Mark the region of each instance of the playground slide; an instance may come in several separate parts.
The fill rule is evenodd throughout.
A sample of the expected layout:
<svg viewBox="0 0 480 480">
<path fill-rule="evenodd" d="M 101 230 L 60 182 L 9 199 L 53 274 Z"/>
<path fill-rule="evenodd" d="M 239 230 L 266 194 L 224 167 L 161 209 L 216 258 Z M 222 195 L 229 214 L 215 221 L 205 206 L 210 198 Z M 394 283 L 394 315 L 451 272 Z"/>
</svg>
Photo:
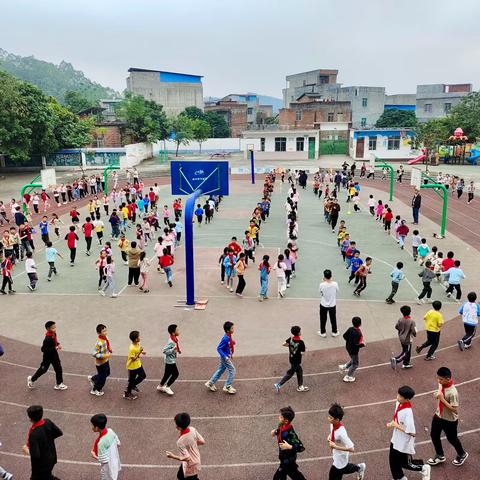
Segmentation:
<svg viewBox="0 0 480 480">
<path fill-rule="evenodd" d="M 477 165 L 478 163 L 478 159 L 480 159 L 480 151 L 478 150 L 471 150 L 471 154 L 472 153 L 470 157 L 466 157 L 465 160 L 469 163 L 473 165 Z"/>
<path fill-rule="evenodd" d="M 407 163 L 410 165 L 416 164 L 421 162 L 427 157 L 423 154 L 422 154 L 417 157 L 408 161 Z"/>
</svg>

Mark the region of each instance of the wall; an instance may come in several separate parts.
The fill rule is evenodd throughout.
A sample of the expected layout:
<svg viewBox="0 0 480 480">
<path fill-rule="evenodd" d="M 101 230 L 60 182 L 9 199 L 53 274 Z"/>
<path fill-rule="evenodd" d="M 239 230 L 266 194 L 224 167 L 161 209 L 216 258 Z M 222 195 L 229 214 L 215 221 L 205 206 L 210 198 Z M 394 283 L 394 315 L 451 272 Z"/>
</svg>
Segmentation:
<svg viewBox="0 0 480 480">
<path fill-rule="evenodd" d="M 260 139 L 224 138 L 211 138 L 202 143 L 202 153 L 235 152 L 243 152 L 247 144 L 255 144 L 255 150 L 260 150 Z M 164 150 L 164 144 L 166 145 L 166 149 L 171 153 L 175 153 L 176 149 L 176 143 L 172 141 L 161 141 L 153 145 L 153 150 L 154 154 Z M 192 141 L 187 145 L 180 145 L 179 154 L 199 154 L 199 147 L 198 142 Z"/>
<path fill-rule="evenodd" d="M 128 166 L 133 166 L 137 165 L 143 161 L 153 156 L 153 147 L 151 143 L 139 143 L 135 144 L 130 144 L 125 146 L 125 153 L 126 159 Z"/>
<path fill-rule="evenodd" d="M 400 148 L 397 150 L 388 150 L 388 134 L 383 134 L 371 135 L 377 137 L 377 146 L 376 150 L 368 150 L 369 138 L 367 131 L 364 136 L 365 140 L 364 154 L 363 157 L 356 157 L 356 140 L 355 135 L 356 131 L 350 131 L 350 137 L 349 152 L 351 157 L 357 160 L 362 160 L 369 161 L 371 154 L 373 154 L 382 159 L 389 160 L 401 160 L 414 158 L 415 156 L 412 152 L 410 143 L 408 143 L 409 137 L 400 138 Z M 398 129 L 398 135 L 400 132 Z"/>
</svg>

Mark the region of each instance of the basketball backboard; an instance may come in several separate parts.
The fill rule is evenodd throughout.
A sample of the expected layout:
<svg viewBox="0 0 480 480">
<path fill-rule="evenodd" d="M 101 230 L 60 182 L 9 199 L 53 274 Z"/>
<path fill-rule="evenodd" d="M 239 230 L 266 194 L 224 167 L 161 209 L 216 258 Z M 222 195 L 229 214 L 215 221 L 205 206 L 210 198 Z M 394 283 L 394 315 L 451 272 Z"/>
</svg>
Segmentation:
<svg viewBox="0 0 480 480">
<path fill-rule="evenodd" d="M 416 167 L 412 167 L 411 176 L 411 185 L 418 189 L 422 188 L 421 187 L 422 179 L 422 171 L 420 168 Z"/>
<path fill-rule="evenodd" d="M 189 195 L 201 188 L 203 195 L 215 194 L 220 195 L 229 195 L 229 167 L 228 162 L 196 161 L 171 161 L 171 179 L 172 195 Z"/>
<path fill-rule="evenodd" d="M 57 185 L 56 174 L 56 172 L 54 168 L 51 168 L 47 169 L 42 169 L 41 172 L 42 187 L 43 189 L 47 189 Z"/>
<path fill-rule="evenodd" d="M 370 153 L 369 158 L 369 164 L 371 167 L 375 167 L 376 159 L 376 155 L 372 153 Z"/>
</svg>

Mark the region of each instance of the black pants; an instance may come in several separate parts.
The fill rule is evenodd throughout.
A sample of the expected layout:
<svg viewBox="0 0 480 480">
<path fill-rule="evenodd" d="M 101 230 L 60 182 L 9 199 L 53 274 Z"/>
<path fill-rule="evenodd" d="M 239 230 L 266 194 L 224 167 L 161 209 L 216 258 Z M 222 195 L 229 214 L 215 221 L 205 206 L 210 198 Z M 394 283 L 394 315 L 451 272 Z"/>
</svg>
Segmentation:
<svg viewBox="0 0 480 480">
<path fill-rule="evenodd" d="M 293 480 L 306 480 L 303 474 L 298 470 L 298 466 L 295 461 L 291 461 L 286 464 L 281 463 L 274 475 L 273 480 L 286 480 L 288 476 Z"/>
<path fill-rule="evenodd" d="M 199 480 L 199 478 L 197 474 L 196 474 L 192 476 L 185 477 L 184 475 L 183 468 L 182 464 L 181 464 L 177 473 L 177 480 Z"/>
<path fill-rule="evenodd" d="M 225 279 L 225 267 L 223 263 L 221 265 L 221 282 L 223 283 Z"/>
<path fill-rule="evenodd" d="M 410 364 L 412 343 L 407 343 L 409 344 L 402 344 L 402 351 L 399 355 L 395 357 L 397 363 L 403 362 L 404 365 L 408 365 Z"/>
<path fill-rule="evenodd" d="M 417 297 L 420 299 L 424 298 L 426 295 L 427 299 L 430 299 L 432 294 L 431 282 L 423 282 L 423 288 L 419 296 Z"/>
<path fill-rule="evenodd" d="M 2 285 L 1 289 L 3 292 L 8 285 L 8 291 L 12 291 L 12 281 L 11 277 L 7 275 L 8 276 L 3 276 Z"/>
<path fill-rule="evenodd" d="M 413 460 L 411 455 L 399 451 L 394 449 L 392 444 L 390 444 L 389 461 L 391 473 L 394 480 L 401 480 L 404 476 L 403 469 L 420 472 L 424 464 L 422 460 Z"/>
<path fill-rule="evenodd" d="M 444 456 L 444 453 L 441 440 L 441 435 L 444 431 L 448 441 L 455 449 L 458 456 L 462 456 L 465 452 L 459 439 L 457 433 L 458 421 L 449 421 L 441 418 L 436 415 L 434 415 L 432 420 L 430 436 L 435 449 L 436 454 L 440 456 Z"/>
<path fill-rule="evenodd" d="M 279 385 L 282 385 L 286 383 L 295 374 L 297 375 L 297 379 L 298 385 L 299 386 L 303 385 L 303 369 L 301 365 L 302 364 L 298 364 L 290 363 L 290 368 L 286 373 L 282 379 L 280 380 Z"/>
<path fill-rule="evenodd" d="M 333 465 L 331 467 L 329 473 L 329 480 L 340 480 L 344 477 L 342 476 L 354 473 L 359 471 L 359 465 L 355 464 L 348 463 L 346 466 L 341 469 L 339 469 Z"/>
<path fill-rule="evenodd" d="M 52 274 L 57 274 L 57 269 L 56 271 L 55 263 L 53 262 L 48 262 L 49 266 L 49 269 L 48 278 L 51 278 Z"/>
<path fill-rule="evenodd" d="M 373 216 L 375 216 L 375 214 L 374 207 L 372 206 L 370 206 L 369 209 L 370 214 Z"/>
<path fill-rule="evenodd" d="M 128 259 L 127 254 L 126 252 L 122 250 L 121 253 L 122 260 L 125 262 L 127 262 Z"/>
<path fill-rule="evenodd" d="M 102 267 L 100 267 L 98 271 L 99 271 L 99 275 L 98 286 L 99 289 L 101 287 L 103 282 L 106 280 L 106 276 L 104 274 L 104 268 Z"/>
<path fill-rule="evenodd" d="M 70 248 L 70 262 L 73 264 L 75 260 L 76 256 L 76 248 Z"/>
<path fill-rule="evenodd" d="M 330 222 L 332 230 L 334 230 L 338 221 L 338 216 L 330 216 Z"/>
<path fill-rule="evenodd" d="M 63 383 L 63 372 L 60 360 L 57 355 L 57 357 L 52 359 L 43 358 L 39 368 L 32 377 L 32 382 L 34 382 L 40 377 L 46 373 L 51 365 L 55 371 L 56 377 L 56 384 L 58 385 Z"/>
<path fill-rule="evenodd" d="M 391 285 L 392 287 L 390 295 L 387 297 L 386 301 L 388 302 L 393 301 L 393 297 L 394 297 L 398 290 L 399 284 L 398 282 L 393 282 L 392 280 Z"/>
<path fill-rule="evenodd" d="M 336 307 L 337 306 L 329 307 L 325 307 L 320 304 L 320 331 L 322 334 L 326 333 L 327 314 L 329 316 L 331 324 L 332 329 L 332 333 L 337 333 Z"/>
<path fill-rule="evenodd" d="M 475 335 L 476 331 L 476 327 L 477 326 L 473 325 L 464 324 L 465 335 L 462 339 L 462 340 L 466 346 L 470 346 L 472 340 Z"/>
<path fill-rule="evenodd" d="M 96 366 L 97 374 L 92 377 L 92 381 L 94 384 L 94 390 L 98 391 L 102 390 L 110 373 L 110 366 L 108 361 L 104 363 Z"/>
<path fill-rule="evenodd" d="M 248 261 L 249 259 L 252 260 L 253 263 L 255 263 L 254 254 L 254 250 L 252 249 L 247 249 L 249 250 L 244 250 L 245 256 L 245 264 L 248 265 Z"/>
<path fill-rule="evenodd" d="M 128 379 L 127 394 L 131 394 L 133 388 L 140 384 L 146 377 L 146 374 L 142 366 L 140 368 L 132 370 L 128 370 Z"/>
<path fill-rule="evenodd" d="M 178 377 L 179 375 L 178 369 L 176 364 L 171 364 L 165 363 L 165 368 L 163 377 L 161 380 L 160 385 L 163 386 L 166 384 L 169 387 L 173 384 Z"/>
<path fill-rule="evenodd" d="M 50 241 L 48 232 L 47 234 L 43 234 L 41 235 L 42 241 L 43 241 L 45 245 Z"/>
<path fill-rule="evenodd" d="M 353 291 L 359 294 L 364 290 L 365 290 L 367 285 L 367 278 L 366 276 L 358 275 L 357 277 L 359 281 L 358 282 L 358 287 Z"/>
<path fill-rule="evenodd" d="M 140 272 L 140 268 L 138 267 L 129 267 L 128 278 L 128 285 L 131 285 L 133 280 L 133 282 L 137 287 L 139 283 Z"/>
<path fill-rule="evenodd" d="M 456 299 L 459 300 L 461 299 L 462 293 L 460 284 L 449 284 L 448 289 L 447 287 L 446 293 L 453 293 L 454 288 L 456 291 Z"/>
<path fill-rule="evenodd" d="M 389 231 L 390 233 L 391 227 L 391 220 L 385 220 L 384 225 L 384 227 L 385 231 Z"/>
<path fill-rule="evenodd" d="M 426 331 L 427 336 L 427 340 L 420 347 L 420 349 L 425 349 L 427 346 L 431 346 L 430 347 L 427 353 L 427 357 L 432 357 L 438 347 L 440 338 L 440 332 L 436 332 Z"/>
<path fill-rule="evenodd" d="M 472 193 L 468 193 L 468 203 L 469 203 L 473 200 L 474 196 L 474 194 Z"/>
<path fill-rule="evenodd" d="M 241 295 L 246 285 L 246 283 L 243 275 L 238 274 L 238 284 L 236 289 L 236 293 Z"/>
<path fill-rule="evenodd" d="M 176 235 L 176 239 L 177 243 L 180 243 L 181 239 L 182 232 L 177 232 Z"/>
<path fill-rule="evenodd" d="M 87 252 L 90 252 L 92 242 L 92 238 L 91 236 L 89 237 L 85 237 Z"/>
</svg>

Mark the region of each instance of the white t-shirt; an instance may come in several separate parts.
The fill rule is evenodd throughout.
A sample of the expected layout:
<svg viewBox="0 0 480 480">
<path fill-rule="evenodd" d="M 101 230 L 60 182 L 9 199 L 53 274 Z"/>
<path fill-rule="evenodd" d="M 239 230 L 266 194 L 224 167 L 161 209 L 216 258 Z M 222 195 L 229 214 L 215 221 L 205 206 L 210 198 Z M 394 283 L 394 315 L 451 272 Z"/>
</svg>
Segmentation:
<svg viewBox="0 0 480 480">
<path fill-rule="evenodd" d="M 274 266 L 274 271 L 275 269 L 277 278 L 282 279 L 286 278 L 285 277 L 285 271 L 287 268 L 285 263 L 283 262 L 279 262 L 281 263 L 276 262 Z"/>
<path fill-rule="evenodd" d="M 398 414 L 398 423 L 405 429 L 405 433 L 395 428 L 393 430 L 391 441 L 395 450 L 412 455 L 415 454 L 415 437 L 409 434 L 416 434 L 413 412 L 411 408 L 402 409 Z M 395 409 L 398 408 L 399 403 L 397 401 Z"/>
<path fill-rule="evenodd" d="M 33 258 L 27 258 L 25 262 L 25 269 L 27 274 L 30 273 L 36 273 L 35 262 Z"/>
<path fill-rule="evenodd" d="M 339 289 L 338 287 L 338 283 L 334 281 L 326 282 L 328 281 L 324 281 L 320 283 L 319 290 L 321 297 L 320 304 L 325 307 L 332 307 L 336 306 L 336 295 Z"/>
<path fill-rule="evenodd" d="M 340 426 L 335 432 L 334 439 L 335 443 L 340 446 L 347 448 L 353 448 L 354 444 L 348 436 L 347 432 L 344 426 Z M 333 465 L 338 469 L 343 469 L 348 463 L 349 456 L 350 452 L 333 449 L 332 450 Z M 330 425 L 330 434 L 333 430 L 333 425 Z"/>
<path fill-rule="evenodd" d="M 368 201 L 368 206 L 370 207 L 374 207 L 375 205 L 375 199 L 373 198 L 369 198 Z"/>
</svg>

